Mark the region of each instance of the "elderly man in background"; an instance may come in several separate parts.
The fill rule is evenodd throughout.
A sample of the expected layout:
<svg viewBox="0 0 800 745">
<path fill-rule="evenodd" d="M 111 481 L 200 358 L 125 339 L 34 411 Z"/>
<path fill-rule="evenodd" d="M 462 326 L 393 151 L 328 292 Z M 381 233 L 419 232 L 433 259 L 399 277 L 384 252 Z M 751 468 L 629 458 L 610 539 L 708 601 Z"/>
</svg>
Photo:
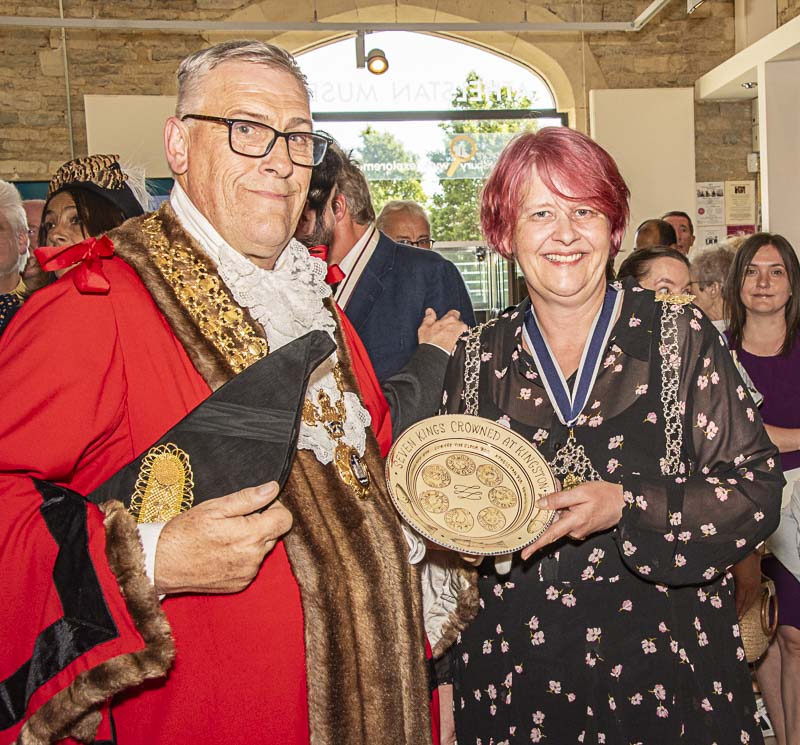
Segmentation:
<svg viewBox="0 0 800 745">
<path fill-rule="evenodd" d="M 21 279 L 21 271 L 25 264 L 28 247 L 28 226 L 20 195 L 14 185 L 0 180 L 0 335 L 21 306 L 25 296 L 25 287 Z"/>
<path fill-rule="evenodd" d="M 379 380 L 384 381 L 402 369 L 417 351 L 421 340 L 419 335 L 421 324 L 435 322 L 437 317 L 448 325 L 463 328 L 461 322 L 474 326 L 475 317 L 465 284 L 456 267 L 437 253 L 395 243 L 377 228 L 367 181 L 354 160 L 334 143 L 329 149 L 323 169 L 330 189 L 326 193 L 323 184 L 317 182 L 317 174 L 312 175 L 311 197 L 297 236 L 309 245 L 319 241 L 328 245 L 327 262 L 340 267 L 344 277 L 338 285 L 334 296 L 363 341 Z M 427 350 L 429 366 L 442 372 L 436 376 L 440 384 L 453 343 Z"/>
<path fill-rule="evenodd" d="M 386 203 L 377 218 L 376 223 L 378 230 L 397 243 L 403 244 L 425 249 L 432 248 L 435 242 L 431 237 L 431 231 L 429 219 L 424 209 L 416 202 L 409 200 L 393 200 Z"/>
<path fill-rule="evenodd" d="M 0 386 L 27 390 L 0 424 L 0 540 L 3 552 L 0 679 L 7 681 L 0 713 L 0 741 L 49 742 L 71 735 L 85 742 L 113 739 L 106 705 L 111 699 L 116 738 L 123 743 L 233 743 L 429 743 L 431 738 L 419 578 L 408 562 L 408 545 L 384 487 L 382 453 L 390 444 L 386 404 L 352 330 L 339 316 L 324 280 L 325 266 L 292 237 L 306 199 L 311 170 L 323 157 L 328 139 L 313 133 L 306 80 L 288 52 L 260 42 L 226 42 L 191 55 L 179 67 L 177 110 L 165 125 L 165 149 L 176 187 L 158 212 L 129 220 L 103 240 L 88 239 L 60 257 L 79 264 L 32 297 L 0 345 Z M 146 515 L 110 501 L 96 508 L 81 498 L 142 452 L 238 371 L 313 329 L 334 337 L 338 348 L 312 375 L 304 405 L 297 454 L 279 503 L 276 483 L 252 487 L 181 510 L 165 524 L 145 523 Z M 338 455 L 343 447 L 367 474 L 357 489 Z M 154 471 L 140 474 L 145 490 L 160 488 Z"/>
</svg>

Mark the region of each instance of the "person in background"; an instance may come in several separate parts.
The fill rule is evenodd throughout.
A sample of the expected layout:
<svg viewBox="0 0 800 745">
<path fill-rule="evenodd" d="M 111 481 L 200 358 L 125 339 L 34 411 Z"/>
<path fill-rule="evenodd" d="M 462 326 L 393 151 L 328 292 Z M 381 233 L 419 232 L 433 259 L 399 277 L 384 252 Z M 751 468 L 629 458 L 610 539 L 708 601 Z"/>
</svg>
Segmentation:
<svg viewBox="0 0 800 745">
<path fill-rule="evenodd" d="M 71 160 L 61 166 L 56 172 L 48 187 L 47 199 L 43 208 L 38 238 L 38 246 L 66 246 L 78 243 L 89 237 L 99 236 L 122 224 L 126 219 L 144 214 L 143 206 L 128 183 L 129 177 L 123 170 L 116 155 L 97 154 Z"/>
<path fill-rule="evenodd" d="M 643 288 L 652 290 L 657 293 L 678 294 L 686 292 L 690 281 L 690 264 L 685 255 L 673 248 L 664 246 L 654 246 L 634 251 L 624 260 L 617 273 L 617 280 L 632 276 Z"/>
<path fill-rule="evenodd" d="M 766 544 L 773 554 L 759 563 L 757 554 L 736 574 L 737 596 L 741 591 L 743 611 L 757 597 L 762 571 L 775 582 L 778 599 L 778 628 L 776 637 L 757 669 L 758 681 L 779 745 L 793 745 L 800 742 L 800 557 L 798 553 L 798 513 L 792 499 L 800 477 L 800 398 L 797 386 L 800 374 L 800 265 L 793 247 L 785 238 L 777 234 L 757 233 L 746 239 L 735 256 L 725 291 L 725 314 L 729 322 L 727 334 L 730 345 L 764 397 L 760 410 L 768 434 L 780 451 L 786 478 L 780 526 Z"/>
<path fill-rule="evenodd" d="M 466 328 L 465 324 L 449 314 L 437 319 L 434 313 L 427 313 L 417 332 L 418 347 L 399 371 L 381 382 L 381 389 L 389 405 L 393 435 L 396 437 L 418 420 L 435 414 L 438 409 L 440 391 L 449 356 L 458 338 Z M 343 157 L 339 148 L 329 146 L 321 163 L 313 168 L 307 199 L 294 236 L 319 258 L 327 260 L 327 248 L 333 243 L 335 220 L 333 204 L 336 195 L 336 179 L 343 166 Z M 328 280 L 336 283 L 338 267 L 329 267 Z"/>
<path fill-rule="evenodd" d="M 513 741 L 560 743 L 691 743 L 697 745 L 761 742 L 750 678 L 741 648 L 727 567 L 752 551 L 776 526 L 781 478 L 776 452 L 748 398 L 737 393 L 731 358 L 710 323 L 683 297 L 643 291 L 631 278 L 609 285 L 604 275 L 609 255 L 618 251 L 627 220 L 629 192 L 611 156 L 586 136 L 568 128 L 550 127 L 516 137 L 503 151 L 482 192 L 481 225 L 491 246 L 520 265 L 530 294 L 516 310 L 460 339 L 446 377 L 444 412 L 476 414 L 504 424 L 536 445 L 560 480 L 569 477 L 574 487 L 539 499 L 539 506 L 558 511 L 559 518 L 514 560 L 509 574 L 501 574 L 489 558 L 479 566 L 480 601 L 475 619 L 458 636 L 453 645 L 456 732 L 459 744 Z"/>
<path fill-rule="evenodd" d="M 28 225 L 28 234 L 30 241 L 30 252 L 32 253 L 38 246 L 38 235 L 46 200 L 42 199 L 29 199 L 23 201 L 23 207 L 25 211 Z"/>
<path fill-rule="evenodd" d="M 333 212 L 333 201 L 336 195 L 336 179 L 343 166 L 343 154 L 339 148 L 328 147 L 321 163 L 314 167 L 311 176 L 307 197 L 294 237 L 309 248 L 323 246 L 326 250 L 323 260 L 327 260 L 327 252 L 334 239 L 335 218 Z"/>
<path fill-rule="evenodd" d="M 44 208 L 46 200 L 42 199 L 29 199 L 23 201 L 23 207 L 25 211 L 28 225 L 29 249 L 29 255 L 32 256 L 35 249 L 38 248 L 38 236 Z"/>
<path fill-rule="evenodd" d="M 425 249 L 431 249 L 436 242 L 431 238 L 430 222 L 424 208 L 414 201 L 408 200 L 394 200 L 386 203 L 376 219 L 376 225 L 379 230 L 397 243 Z"/>
<path fill-rule="evenodd" d="M 680 211 L 669 211 L 661 218 L 671 224 L 677 234 L 677 247 L 684 255 L 688 255 L 695 242 L 695 238 L 692 220 L 687 213 Z"/>
<path fill-rule="evenodd" d="M 335 184 L 325 200 L 314 198 L 315 210 L 306 205 L 307 218 L 302 221 L 296 236 L 310 246 L 309 233 L 316 239 L 325 238 L 328 263 L 338 265 L 344 276 L 335 289 L 334 297 L 363 341 L 379 380 L 383 382 L 405 367 L 420 346 L 419 333 L 421 323 L 447 319 L 448 323 L 474 325 L 475 319 L 470 298 L 463 279 L 454 264 L 435 252 L 409 246 L 401 247 L 378 230 L 367 181 L 356 162 L 333 142 L 330 168 L 337 168 Z M 431 364 L 441 368 L 442 380 L 450 348 L 428 349 Z M 311 191 L 315 191 L 315 177 L 312 173 Z M 313 226 L 311 217 L 324 224 Z"/>
<path fill-rule="evenodd" d="M 30 199 L 23 202 L 28 224 L 28 236 L 30 244 L 28 252 L 28 257 L 22 275 L 23 281 L 28 292 L 34 291 L 44 285 L 49 277 L 41 270 L 33 252 L 38 248 L 39 230 L 45 203 L 45 199 Z"/>
<path fill-rule="evenodd" d="M 675 232 L 671 225 L 663 220 L 655 219 L 648 219 L 641 223 L 636 229 L 634 241 L 634 250 L 656 246 L 661 246 L 676 247 L 677 239 Z"/>
<path fill-rule="evenodd" d="M 690 268 L 689 290 L 695 297 L 694 302 L 706 315 L 721 333 L 727 328 L 727 323 L 724 317 L 724 290 L 729 272 L 734 259 L 734 253 L 725 247 L 721 246 L 700 252 L 695 256 Z"/>
<path fill-rule="evenodd" d="M 29 244 L 28 235 L 28 226 L 21 198 L 16 188 L 10 182 L 0 181 L 0 335 L 22 304 L 26 295 L 25 286 L 21 278 L 21 271 L 25 264 Z"/>
</svg>

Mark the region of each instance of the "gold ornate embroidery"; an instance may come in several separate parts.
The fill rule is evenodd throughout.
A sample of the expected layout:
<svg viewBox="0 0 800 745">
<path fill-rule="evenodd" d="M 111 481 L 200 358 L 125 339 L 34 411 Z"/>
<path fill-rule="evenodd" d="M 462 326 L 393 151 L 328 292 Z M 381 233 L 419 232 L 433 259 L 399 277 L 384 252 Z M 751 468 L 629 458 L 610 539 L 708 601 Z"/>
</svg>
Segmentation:
<svg viewBox="0 0 800 745">
<path fill-rule="evenodd" d="M 179 301 L 190 314 L 204 336 L 226 359 L 235 373 L 239 373 L 269 353 L 267 341 L 256 333 L 251 324 L 245 319 L 243 311 L 226 291 L 219 277 L 209 272 L 205 263 L 185 246 L 179 243 L 170 243 L 164 234 L 158 214 L 154 213 L 143 222 L 143 231 L 148 239 L 154 262 L 175 293 Z"/>
<path fill-rule="evenodd" d="M 696 296 L 686 293 L 676 294 L 662 293 L 658 293 L 654 296 L 657 301 L 672 305 L 686 305 L 694 302 Z"/>
<path fill-rule="evenodd" d="M 150 449 L 143 459 L 129 510 L 139 523 L 165 522 L 192 506 L 194 499 L 193 489 L 194 487 L 193 474 L 188 454 L 170 442 Z"/>
</svg>

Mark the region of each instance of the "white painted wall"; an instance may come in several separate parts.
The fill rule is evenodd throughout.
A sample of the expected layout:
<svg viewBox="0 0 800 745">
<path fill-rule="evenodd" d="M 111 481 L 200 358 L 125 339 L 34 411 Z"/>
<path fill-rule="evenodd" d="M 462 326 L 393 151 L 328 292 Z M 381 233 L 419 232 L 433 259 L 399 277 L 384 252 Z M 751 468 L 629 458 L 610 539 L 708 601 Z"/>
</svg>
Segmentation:
<svg viewBox="0 0 800 745">
<path fill-rule="evenodd" d="M 176 96 L 116 95 L 85 95 L 84 99 L 87 134 L 87 146 L 89 154 L 107 153 L 119 155 L 123 163 L 138 167 L 143 167 L 147 178 L 165 178 L 171 176 L 164 154 L 163 135 L 164 123 L 168 117 L 174 114 Z"/>
<path fill-rule="evenodd" d="M 631 223 L 622 245 L 622 259 L 632 248 L 635 228 L 646 219 L 660 216 L 669 210 L 681 210 L 694 215 L 695 188 L 694 88 L 665 88 L 661 89 L 610 89 L 590 91 L 590 132 L 592 137 L 614 157 L 631 191 Z"/>
<path fill-rule="evenodd" d="M 759 67 L 759 137 L 761 152 L 761 186 L 762 224 L 765 231 L 779 233 L 788 239 L 796 251 L 800 252 L 800 60 L 764 62 Z"/>
</svg>

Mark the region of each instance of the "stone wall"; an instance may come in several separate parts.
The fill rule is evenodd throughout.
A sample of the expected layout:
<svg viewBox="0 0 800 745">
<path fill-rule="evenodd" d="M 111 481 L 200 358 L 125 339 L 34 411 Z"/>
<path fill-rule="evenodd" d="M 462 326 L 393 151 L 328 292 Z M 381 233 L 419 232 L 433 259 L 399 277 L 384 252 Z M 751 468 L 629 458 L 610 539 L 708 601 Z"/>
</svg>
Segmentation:
<svg viewBox="0 0 800 745">
<path fill-rule="evenodd" d="M 734 2 L 706 2 L 690 15 L 685 14 L 685 2 L 672 2 L 638 34 L 618 34 L 594 35 L 590 37 L 590 47 L 611 88 L 692 87 L 697 79 L 734 54 Z M 695 105 L 696 143 L 696 180 L 703 181 L 748 179 L 745 159 L 751 150 L 750 103 L 701 103 Z M 619 6 L 635 6 L 639 13 L 645 3 L 603 3 L 605 12 L 612 6 L 618 9 L 614 17 L 603 16 L 602 20 L 620 20 L 624 11 Z"/>
<path fill-rule="evenodd" d="M 0 28 L 0 178 L 44 180 L 70 155 L 61 31 Z M 692 86 L 697 78 L 734 54 L 733 0 L 709 0 L 688 18 L 683 0 L 675 0 L 639 33 L 595 34 L 586 36 L 586 53 L 596 73 L 589 85 L 620 88 Z M 86 143 L 83 101 L 84 94 L 174 94 L 174 72 L 181 57 L 207 43 L 203 36 L 154 32 L 66 31 L 75 155 L 85 154 Z M 320 20 L 387 19 L 395 4 L 386 0 L 303 0 L 279 6 L 272 0 L 127 0 L 65 0 L 66 17 L 177 19 L 226 19 L 233 14 L 281 20 L 310 20 L 315 6 Z M 697 104 L 697 180 L 747 179 L 745 164 L 750 147 L 749 104 Z M 413 4 L 400 1 L 402 20 L 430 20 L 458 15 L 467 19 L 500 21 L 520 19 L 526 6 L 530 13 L 538 3 L 513 0 L 491 3 L 462 0 L 414 0 Z M 648 0 L 584 0 L 583 21 L 630 21 L 649 4 Z M 0 15 L 56 16 L 52 3 L 40 0 L 27 3 L 0 0 Z M 571 0 L 542 0 L 537 7 L 565 21 L 581 20 L 580 4 Z M 784 4 L 782 19 L 800 11 L 800 0 L 778 0 Z M 569 52 L 574 59 L 581 50 L 577 36 Z"/>
<path fill-rule="evenodd" d="M 800 15 L 800 0 L 777 0 L 778 4 L 778 24 L 782 25 Z"/>
</svg>

